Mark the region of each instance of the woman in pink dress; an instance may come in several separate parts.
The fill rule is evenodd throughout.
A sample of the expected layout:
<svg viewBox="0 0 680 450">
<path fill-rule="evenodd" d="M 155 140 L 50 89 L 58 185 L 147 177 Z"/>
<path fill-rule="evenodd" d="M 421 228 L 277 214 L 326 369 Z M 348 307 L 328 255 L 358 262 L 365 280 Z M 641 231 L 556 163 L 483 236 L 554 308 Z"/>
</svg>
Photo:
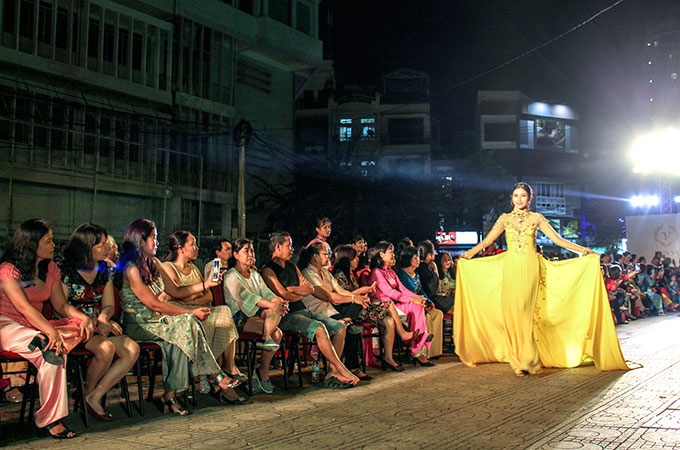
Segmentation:
<svg viewBox="0 0 680 450">
<path fill-rule="evenodd" d="M 370 264 L 372 271 L 368 282 L 376 284 L 376 290 L 371 299 L 384 302 L 392 301 L 399 310 L 406 314 L 410 330 L 420 334 L 413 342 L 411 348 L 414 358 L 423 363 L 428 363 L 427 353 L 433 336 L 426 333 L 427 327 L 424 306 L 427 299 L 410 291 L 403 285 L 392 268 L 396 263 L 393 244 L 382 240 L 374 248 L 375 252 Z M 387 362 L 387 368 L 394 370 L 403 370 L 403 367 L 390 364 L 391 355 L 384 355 Z"/>
<path fill-rule="evenodd" d="M 34 414 L 36 426 L 55 439 L 71 439 L 78 435 L 65 427 L 60 420 L 68 415 L 68 402 L 66 384 L 65 354 L 81 341 L 88 341 L 95 330 L 89 317 L 67 303 L 60 282 L 60 271 L 52 259 L 54 252 L 53 234 L 47 222 L 40 219 L 31 219 L 21 224 L 15 233 L 13 239 L 0 264 L 0 350 L 9 351 L 19 354 L 37 368 L 40 401 L 41 407 Z M 49 321 L 42 315 L 43 303 L 49 299 L 56 312 L 64 318 L 57 321 Z M 71 334 L 67 335 L 62 331 L 71 328 Z"/>
</svg>

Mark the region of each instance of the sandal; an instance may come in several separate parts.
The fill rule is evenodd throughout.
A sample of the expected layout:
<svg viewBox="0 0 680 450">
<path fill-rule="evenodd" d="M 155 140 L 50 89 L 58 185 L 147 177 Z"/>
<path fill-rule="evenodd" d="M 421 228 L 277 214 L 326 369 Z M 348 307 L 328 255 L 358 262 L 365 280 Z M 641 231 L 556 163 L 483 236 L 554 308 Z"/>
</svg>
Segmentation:
<svg viewBox="0 0 680 450">
<path fill-rule="evenodd" d="M 256 343 L 256 347 L 265 351 L 274 351 L 272 352 L 278 351 L 279 347 L 279 343 L 278 345 L 271 337 L 267 339 L 263 342 L 258 342 Z"/>
<path fill-rule="evenodd" d="M 187 416 L 192 414 L 191 411 L 184 409 L 175 396 L 167 400 L 163 397 L 161 397 L 161 401 L 163 402 L 164 406 L 167 406 L 170 412 L 175 415 L 182 416 Z M 177 409 L 175 410 L 171 407 L 174 405 L 178 405 Z M 165 414 L 165 409 L 164 412 Z"/>
<path fill-rule="evenodd" d="M 48 425 L 43 428 L 38 428 L 38 434 L 42 437 L 47 437 L 48 435 L 54 439 L 62 440 L 63 439 L 72 439 L 80 436 L 77 433 L 71 430 L 64 425 L 60 421 L 56 421 Z M 61 424 L 64 428 L 63 432 L 53 434 L 49 431 Z"/>
<path fill-rule="evenodd" d="M 239 395 L 233 388 L 238 386 L 242 383 L 237 380 L 231 380 L 227 386 L 223 388 L 219 384 L 227 377 L 223 374 L 218 374 L 213 380 L 213 385 L 214 391 L 217 395 L 219 399 L 223 399 L 233 404 L 240 405 L 247 404 L 247 399 Z"/>
<path fill-rule="evenodd" d="M 323 386 L 330 389 L 346 389 L 354 387 L 354 385 L 348 382 L 344 382 L 333 376 L 326 378 L 323 382 Z"/>
<path fill-rule="evenodd" d="M 364 372 L 363 375 L 359 375 L 362 373 L 361 369 L 357 368 L 358 369 L 351 370 L 352 374 L 356 376 L 361 381 L 369 381 L 373 379 L 373 377 L 368 375 Z"/>
<path fill-rule="evenodd" d="M 23 398 L 23 395 L 20 387 L 14 386 L 9 386 L 4 392 L 4 399 L 6 402 L 15 403 L 17 404 L 22 402 Z"/>
<path fill-rule="evenodd" d="M 65 360 L 63 356 L 57 355 L 55 350 L 51 349 L 45 350 L 45 348 L 48 344 L 48 340 L 43 334 L 39 333 L 32 340 L 28 345 L 28 349 L 32 351 L 39 349 L 42 353 L 44 360 L 50 364 L 59 366 L 64 364 Z"/>
</svg>

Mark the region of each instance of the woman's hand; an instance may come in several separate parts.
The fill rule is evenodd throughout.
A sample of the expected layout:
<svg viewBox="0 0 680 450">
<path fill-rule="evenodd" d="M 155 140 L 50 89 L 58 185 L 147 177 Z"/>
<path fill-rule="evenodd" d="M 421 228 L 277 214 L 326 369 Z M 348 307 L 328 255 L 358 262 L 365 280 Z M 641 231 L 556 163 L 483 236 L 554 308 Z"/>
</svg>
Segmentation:
<svg viewBox="0 0 680 450">
<path fill-rule="evenodd" d="M 65 348 L 65 344 L 63 338 L 56 328 L 50 325 L 48 329 L 41 331 L 48 339 L 48 343 L 45 349 L 54 349 L 57 354 L 63 354 Z"/>
<path fill-rule="evenodd" d="M 585 247 L 587 248 L 584 248 L 583 256 L 589 255 L 592 254 L 598 254 L 598 253 L 589 248 Z"/>
<path fill-rule="evenodd" d="M 98 318 L 97 323 L 97 328 L 100 334 L 104 336 L 108 336 L 109 334 L 115 336 L 119 336 L 123 334 L 120 325 L 113 321 L 103 318 Z"/>
<path fill-rule="evenodd" d="M 191 314 L 195 315 L 198 319 L 202 321 L 209 316 L 211 312 L 210 308 L 204 307 L 202 308 L 197 308 L 193 310 L 190 311 Z"/>
<path fill-rule="evenodd" d="M 80 336 L 84 336 L 83 342 L 87 342 L 94 334 L 94 326 L 92 321 L 89 316 L 85 316 L 81 319 L 80 326 Z"/>
<path fill-rule="evenodd" d="M 411 299 L 412 302 L 420 305 L 424 305 L 426 301 L 424 297 L 425 296 L 419 295 L 412 298 Z"/>
<path fill-rule="evenodd" d="M 218 277 L 217 281 L 213 281 L 212 276 L 208 277 L 203 283 L 204 290 L 208 290 L 213 287 L 221 285 L 223 276 L 223 272 L 220 272 L 218 276 Z"/>
<path fill-rule="evenodd" d="M 474 257 L 474 253 L 470 252 L 471 251 L 466 251 L 461 254 L 460 257 L 461 258 L 468 260 L 473 258 Z"/>
</svg>

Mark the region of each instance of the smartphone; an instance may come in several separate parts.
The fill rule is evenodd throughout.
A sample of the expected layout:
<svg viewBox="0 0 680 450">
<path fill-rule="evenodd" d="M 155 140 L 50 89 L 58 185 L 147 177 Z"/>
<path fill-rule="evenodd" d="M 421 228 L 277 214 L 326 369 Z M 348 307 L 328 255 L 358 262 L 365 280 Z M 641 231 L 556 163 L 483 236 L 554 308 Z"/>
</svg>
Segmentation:
<svg viewBox="0 0 680 450">
<path fill-rule="evenodd" d="M 212 281 L 218 281 L 219 279 L 220 270 L 221 266 L 221 259 L 216 257 L 213 261 L 212 274 Z"/>
<path fill-rule="evenodd" d="M 639 272 L 640 270 L 640 264 L 635 264 L 635 270 Z"/>
</svg>

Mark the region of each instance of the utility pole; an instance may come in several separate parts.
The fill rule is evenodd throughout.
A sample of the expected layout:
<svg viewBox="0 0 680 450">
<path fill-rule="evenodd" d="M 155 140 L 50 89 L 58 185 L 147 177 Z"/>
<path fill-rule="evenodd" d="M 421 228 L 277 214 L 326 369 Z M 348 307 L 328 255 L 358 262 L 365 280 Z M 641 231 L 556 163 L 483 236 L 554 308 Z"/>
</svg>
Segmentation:
<svg viewBox="0 0 680 450">
<path fill-rule="evenodd" d="M 252 125 L 247 121 L 243 119 L 236 125 L 234 132 L 234 140 L 239 146 L 238 188 L 237 213 L 238 211 L 238 233 L 239 237 L 246 237 L 246 219 L 245 196 L 245 147 L 249 144 L 252 134 Z"/>
</svg>

